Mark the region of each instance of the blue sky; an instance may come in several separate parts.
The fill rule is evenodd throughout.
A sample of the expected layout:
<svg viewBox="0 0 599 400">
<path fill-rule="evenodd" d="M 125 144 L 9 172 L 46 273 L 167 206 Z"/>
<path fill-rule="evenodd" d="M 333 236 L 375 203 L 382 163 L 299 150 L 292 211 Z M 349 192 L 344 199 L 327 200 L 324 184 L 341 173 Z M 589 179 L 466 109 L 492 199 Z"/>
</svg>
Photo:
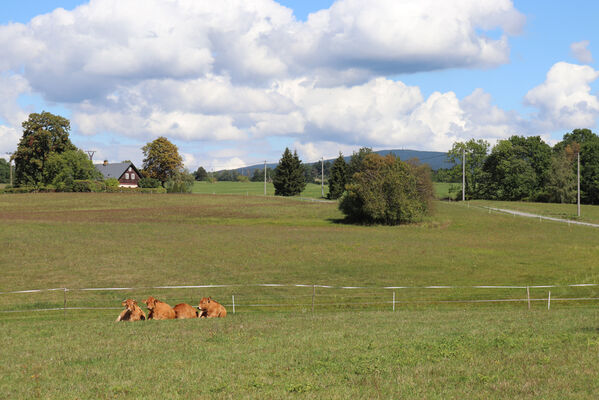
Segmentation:
<svg viewBox="0 0 599 400">
<path fill-rule="evenodd" d="M 77 147 L 98 149 L 98 156 L 114 161 L 129 159 L 141 162 L 140 146 L 162 134 L 177 144 L 191 170 L 200 165 L 216 168 L 239 166 L 263 160 L 276 161 L 285 146 L 297 148 L 304 160 L 335 156 L 340 150 L 346 154 L 360 147 L 447 150 L 456 139 L 483 138 L 493 141 L 515 134 L 540 135 L 552 143 L 571 130 L 582 126 L 596 130 L 599 115 L 596 17 L 599 13 L 598 2 L 575 0 L 568 2 L 485 0 L 483 16 L 466 1 L 444 2 L 453 6 L 443 10 L 421 4 L 428 2 L 377 0 L 368 7 L 356 0 L 239 1 L 239 15 L 230 16 L 216 6 L 206 10 L 181 11 L 152 0 L 137 15 L 115 0 L 98 0 L 89 6 L 83 1 L 5 0 L 0 7 L 0 49 L 8 61 L 0 66 L 4 92 L 0 91 L 0 152 L 13 150 L 19 137 L 19 119 L 31 112 L 46 110 L 72 118 L 72 138 Z M 212 19 L 205 31 L 223 30 L 212 36 L 185 26 L 186 14 L 208 12 Z M 412 20 L 400 18 L 407 13 L 422 14 L 432 22 L 401 28 Z M 281 5 L 292 9 L 296 20 L 289 19 Z M 48 14 L 35 25 L 29 21 L 42 14 Z M 307 16 L 320 10 L 326 19 Z M 158 39 L 157 43 L 145 41 L 149 34 Z M 106 10 L 114 10 L 108 21 L 104 18 Z M 84 12 L 71 12 L 80 4 Z M 61 13 L 53 11 L 60 7 L 68 11 Z M 168 38 L 176 27 L 176 37 Z"/>
</svg>

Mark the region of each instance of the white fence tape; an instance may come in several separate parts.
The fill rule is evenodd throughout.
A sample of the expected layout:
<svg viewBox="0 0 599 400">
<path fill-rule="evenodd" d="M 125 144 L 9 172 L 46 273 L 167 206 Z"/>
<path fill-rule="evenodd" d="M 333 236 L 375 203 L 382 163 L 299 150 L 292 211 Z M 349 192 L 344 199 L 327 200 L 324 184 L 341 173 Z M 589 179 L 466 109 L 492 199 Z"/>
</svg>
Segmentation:
<svg viewBox="0 0 599 400">
<path fill-rule="evenodd" d="M 490 303 L 538 301 L 547 302 L 548 298 L 532 298 L 530 299 L 490 299 L 468 300 L 402 300 L 360 303 L 361 305 L 402 304 L 422 304 L 445 303 Z M 64 308 L 29 309 L 15 310 L 10 310 L 0 311 L 0 313 L 16 313 L 35 312 L 54 311 L 77 310 L 122 310 L 122 307 L 68 307 Z M 237 308 L 242 307 L 295 307 L 310 307 L 312 304 L 304 303 L 270 304 L 245 304 L 236 302 L 235 305 Z M 594 301 L 599 300 L 599 298 L 594 297 L 590 298 L 551 298 L 551 301 Z M 353 306 L 355 303 L 315 303 L 314 305 L 318 307 L 329 306 Z M 223 304 L 228 307 L 233 306 L 230 304 Z"/>
<path fill-rule="evenodd" d="M 527 287 L 531 289 L 569 287 L 592 287 L 599 286 L 599 284 L 591 283 L 556 285 L 541 285 L 519 286 L 494 285 L 456 286 L 443 285 L 421 286 L 386 286 L 382 287 L 370 286 L 341 286 L 310 284 L 281 284 L 269 283 L 267 284 L 233 284 L 211 285 L 186 285 L 178 286 L 170 285 L 146 287 L 115 287 L 93 288 L 56 288 L 8 291 L 0 292 L 0 294 L 34 293 L 48 291 L 115 291 L 136 290 L 159 289 L 180 289 L 213 288 L 242 287 L 296 287 L 352 290 L 357 289 L 374 290 L 387 289 L 385 290 L 396 289 L 461 289 L 466 288 L 489 289 L 526 289 Z"/>
</svg>

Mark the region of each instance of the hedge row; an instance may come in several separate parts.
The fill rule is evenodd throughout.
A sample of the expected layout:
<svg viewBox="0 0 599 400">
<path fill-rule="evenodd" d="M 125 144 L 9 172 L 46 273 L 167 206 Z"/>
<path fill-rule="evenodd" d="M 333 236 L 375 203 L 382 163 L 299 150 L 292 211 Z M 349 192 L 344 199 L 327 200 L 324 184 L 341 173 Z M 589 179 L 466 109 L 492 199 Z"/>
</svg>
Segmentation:
<svg viewBox="0 0 599 400">
<path fill-rule="evenodd" d="M 107 186 L 103 181 L 83 180 L 74 180 L 71 188 L 61 190 L 51 185 L 39 187 L 30 186 L 8 187 L 0 189 L 0 193 L 32 193 L 65 192 L 89 192 L 124 193 L 151 193 L 162 194 L 167 193 L 166 189 L 161 187 L 157 188 L 134 188 Z"/>
</svg>

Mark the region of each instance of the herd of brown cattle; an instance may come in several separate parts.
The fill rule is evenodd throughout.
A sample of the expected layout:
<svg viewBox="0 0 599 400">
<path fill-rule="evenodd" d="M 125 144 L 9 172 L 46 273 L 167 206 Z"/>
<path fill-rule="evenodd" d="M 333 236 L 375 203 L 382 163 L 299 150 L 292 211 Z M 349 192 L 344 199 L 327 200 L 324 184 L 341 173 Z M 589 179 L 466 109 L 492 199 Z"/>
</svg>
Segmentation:
<svg viewBox="0 0 599 400">
<path fill-rule="evenodd" d="M 202 298 L 197 309 L 185 303 L 178 304 L 173 307 L 151 296 L 144 301 L 148 309 L 148 314 L 147 319 L 163 320 L 169 319 L 205 318 L 226 317 L 226 310 L 224 306 L 213 300 L 209 297 Z M 131 321 L 146 320 L 146 316 L 143 310 L 137 305 L 137 301 L 132 299 L 127 299 L 121 303 L 125 308 L 116 320 L 116 322 L 121 321 Z"/>
</svg>

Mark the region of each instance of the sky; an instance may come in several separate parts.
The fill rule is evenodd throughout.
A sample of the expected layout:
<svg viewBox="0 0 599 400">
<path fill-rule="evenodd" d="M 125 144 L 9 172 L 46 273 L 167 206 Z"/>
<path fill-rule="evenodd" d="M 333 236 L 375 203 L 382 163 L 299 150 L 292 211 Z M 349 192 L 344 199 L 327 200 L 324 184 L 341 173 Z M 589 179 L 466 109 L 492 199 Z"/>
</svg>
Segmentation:
<svg viewBox="0 0 599 400">
<path fill-rule="evenodd" d="M 2 0 L 0 10 L 0 157 L 15 150 L 22 133 L 21 124 L 33 112 L 49 111 L 71 120 L 71 140 L 78 148 L 95 151 L 94 162 L 131 160 L 140 167 L 143 159 L 142 146 L 162 135 L 176 144 L 189 170 L 203 166 L 209 171 L 277 161 L 286 147 L 297 150 L 304 163 L 349 154 L 360 148 L 448 151 L 456 140 L 484 139 L 494 143 L 511 135 L 538 136 L 552 144 L 577 127 L 598 130 L 599 29 L 594 20 L 599 13 L 599 1 L 426 0 L 246 0 Z"/>
</svg>

